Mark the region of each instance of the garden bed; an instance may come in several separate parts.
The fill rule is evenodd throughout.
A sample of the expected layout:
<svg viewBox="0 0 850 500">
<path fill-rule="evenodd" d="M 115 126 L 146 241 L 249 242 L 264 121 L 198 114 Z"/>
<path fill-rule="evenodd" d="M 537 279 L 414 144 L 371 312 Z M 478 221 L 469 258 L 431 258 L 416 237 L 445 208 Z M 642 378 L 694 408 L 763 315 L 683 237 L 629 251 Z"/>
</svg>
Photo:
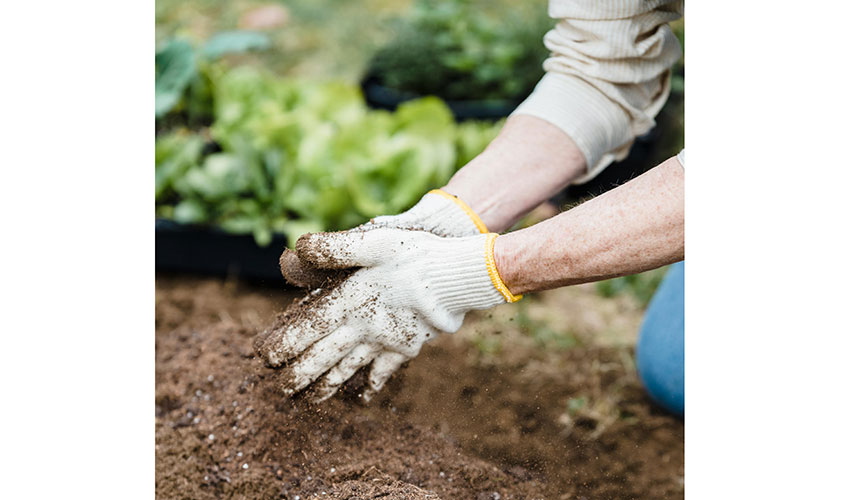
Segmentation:
<svg viewBox="0 0 850 500">
<path fill-rule="evenodd" d="M 162 271 L 181 272 L 220 277 L 236 277 L 270 285 L 285 286 L 277 261 L 278 257 L 287 246 L 287 238 L 283 235 L 273 234 L 268 245 L 264 247 L 259 246 L 252 235 L 231 234 L 215 227 L 181 224 L 165 219 L 156 219 L 155 256 L 156 269 Z"/>
<path fill-rule="evenodd" d="M 252 340 L 296 294 L 232 281 L 192 279 L 159 275 L 156 287 L 156 488 L 157 498 L 320 498 L 455 499 L 566 498 L 683 498 L 683 422 L 658 411 L 641 390 L 631 363 L 630 348 L 618 331 L 633 335 L 641 315 L 640 307 L 626 297 L 603 299 L 590 287 L 573 287 L 529 298 L 522 308 L 506 306 L 487 313 L 470 315 L 459 334 L 439 337 L 391 381 L 371 406 L 362 405 L 357 397 L 362 375 L 349 382 L 343 394 L 315 407 L 298 398 L 290 400 L 280 395 L 276 371 L 266 368 L 253 354 Z"/>
</svg>

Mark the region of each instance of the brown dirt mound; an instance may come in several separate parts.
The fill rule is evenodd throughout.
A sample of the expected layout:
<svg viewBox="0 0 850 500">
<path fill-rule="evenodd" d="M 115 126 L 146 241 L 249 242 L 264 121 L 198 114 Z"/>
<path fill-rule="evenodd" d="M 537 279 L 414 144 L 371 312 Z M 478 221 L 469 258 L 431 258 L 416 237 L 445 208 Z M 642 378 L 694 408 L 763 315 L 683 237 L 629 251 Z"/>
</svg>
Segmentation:
<svg viewBox="0 0 850 500">
<path fill-rule="evenodd" d="M 442 337 L 387 386 L 376 403 L 366 407 L 358 401 L 358 380 L 353 380 L 340 395 L 316 407 L 299 398 L 289 400 L 280 395 L 278 372 L 268 369 L 253 355 L 252 338 L 296 295 L 219 280 L 157 278 L 156 329 L 156 490 L 158 498 L 404 499 L 619 498 L 682 498 L 683 448 L 681 422 L 656 412 L 634 382 L 623 374 L 618 349 L 578 347 L 557 355 L 563 366 L 517 355 L 496 364 L 481 361 L 480 353 L 460 336 Z M 565 422 L 564 401 L 577 394 L 588 394 L 596 403 L 614 392 L 619 413 L 612 423 L 598 404 Z"/>
</svg>

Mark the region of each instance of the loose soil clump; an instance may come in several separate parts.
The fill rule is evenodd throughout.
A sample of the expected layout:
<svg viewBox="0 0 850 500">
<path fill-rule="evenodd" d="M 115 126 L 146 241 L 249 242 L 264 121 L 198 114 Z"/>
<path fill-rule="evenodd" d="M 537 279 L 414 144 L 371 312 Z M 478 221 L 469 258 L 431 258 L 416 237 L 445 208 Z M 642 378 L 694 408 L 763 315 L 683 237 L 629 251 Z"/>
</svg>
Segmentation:
<svg viewBox="0 0 850 500">
<path fill-rule="evenodd" d="M 335 397 L 315 407 L 302 398 L 288 399 L 281 394 L 279 372 L 268 368 L 254 355 L 253 339 L 283 307 L 300 294 L 228 282 L 158 276 L 156 291 L 156 493 L 158 498 L 403 499 L 675 498 L 683 497 L 683 424 L 655 409 L 623 367 L 620 349 L 579 347 L 558 354 L 559 364 L 523 355 L 493 363 L 483 362 L 479 351 L 461 335 L 440 337 L 396 376 L 370 405 L 362 405 L 359 395 L 365 378 L 361 372 Z M 603 395 L 618 393 L 615 420 L 588 411 L 569 417 L 564 405 L 577 394 Z M 594 412 L 605 414 L 596 403 Z"/>
</svg>

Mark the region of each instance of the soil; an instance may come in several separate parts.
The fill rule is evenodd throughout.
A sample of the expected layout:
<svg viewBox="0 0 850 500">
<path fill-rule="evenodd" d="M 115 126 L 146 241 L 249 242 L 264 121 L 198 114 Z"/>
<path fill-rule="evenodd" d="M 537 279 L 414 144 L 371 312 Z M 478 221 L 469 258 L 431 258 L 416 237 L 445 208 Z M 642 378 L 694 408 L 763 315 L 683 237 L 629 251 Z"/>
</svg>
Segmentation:
<svg viewBox="0 0 850 500">
<path fill-rule="evenodd" d="M 311 289 L 325 287 L 329 285 L 340 281 L 352 273 L 348 270 L 336 270 L 320 269 L 310 265 L 299 258 L 295 251 L 289 249 L 285 249 L 280 258 L 279 263 L 282 275 L 285 281 L 292 286 Z"/>
<path fill-rule="evenodd" d="M 158 276 L 156 287 L 156 493 L 158 498 L 402 499 L 683 498 L 684 423 L 660 411 L 645 396 L 634 373 L 629 341 L 611 331 L 635 332 L 641 313 L 633 303 L 597 298 L 589 288 L 572 287 L 567 296 L 540 294 L 520 309 L 506 305 L 492 313 L 472 315 L 458 334 L 444 335 L 424 347 L 421 354 L 393 378 L 371 404 L 362 404 L 363 373 L 355 376 L 338 395 L 317 406 L 301 398 L 288 399 L 281 394 L 279 371 L 267 368 L 253 352 L 254 336 L 268 326 L 277 312 L 301 294 L 222 280 Z M 544 323 L 562 325 L 573 337 L 545 335 Z M 562 310 L 565 316 L 559 319 L 544 316 Z"/>
</svg>

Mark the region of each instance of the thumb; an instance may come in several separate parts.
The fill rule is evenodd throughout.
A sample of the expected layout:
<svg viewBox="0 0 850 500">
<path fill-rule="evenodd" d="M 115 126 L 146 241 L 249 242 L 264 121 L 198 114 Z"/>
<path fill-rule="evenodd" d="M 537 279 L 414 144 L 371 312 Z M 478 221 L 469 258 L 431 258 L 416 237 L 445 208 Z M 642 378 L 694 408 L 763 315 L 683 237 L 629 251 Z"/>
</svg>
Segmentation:
<svg viewBox="0 0 850 500">
<path fill-rule="evenodd" d="M 386 248 L 384 231 L 380 230 L 350 230 L 341 232 L 325 233 L 309 233 L 300 237 L 296 243 L 296 252 L 299 258 L 319 268 L 326 269 L 341 269 L 353 267 L 372 266 L 379 262 L 384 249 Z"/>
<path fill-rule="evenodd" d="M 281 272 L 286 282 L 299 288 L 316 289 L 337 281 L 348 276 L 352 272 L 349 270 L 335 270 L 321 269 L 301 260 L 293 250 L 285 249 L 279 260 Z"/>
</svg>

